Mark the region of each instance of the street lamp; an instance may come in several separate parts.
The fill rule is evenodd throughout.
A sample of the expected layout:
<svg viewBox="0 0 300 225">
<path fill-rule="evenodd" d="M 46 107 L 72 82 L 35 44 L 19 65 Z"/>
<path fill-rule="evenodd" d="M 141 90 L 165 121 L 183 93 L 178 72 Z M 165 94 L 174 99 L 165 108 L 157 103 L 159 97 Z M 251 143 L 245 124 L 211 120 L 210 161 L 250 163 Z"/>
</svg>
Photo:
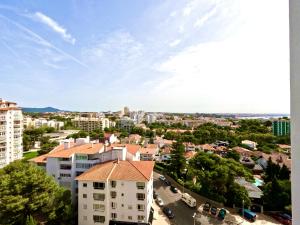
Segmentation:
<svg viewBox="0 0 300 225">
<path fill-rule="evenodd" d="M 193 217 L 193 221 L 194 223 L 193 224 L 195 225 L 195 222 L 196 212 L 195 212 L 192 217 Z"/>
</svg>

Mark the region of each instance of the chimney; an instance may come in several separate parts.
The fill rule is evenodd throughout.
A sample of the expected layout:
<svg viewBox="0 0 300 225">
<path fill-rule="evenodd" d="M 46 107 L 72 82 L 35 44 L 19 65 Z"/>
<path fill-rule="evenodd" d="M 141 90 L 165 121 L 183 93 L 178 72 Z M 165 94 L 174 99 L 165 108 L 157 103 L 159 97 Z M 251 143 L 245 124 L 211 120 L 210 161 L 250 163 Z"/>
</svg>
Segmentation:
<svg viewBox="0 0 300 225">
<path fill-rule="evenodd" d="M 70 147 L 70 142 L 69 141 L 65 141 L 64 144 L 64 149 L 69 149 Z"/>
<path fill-rule="evenodd" d="M 93 149 L 94 143 L 94 142 L 91 142 L 91 146 Z"/>
</svg>

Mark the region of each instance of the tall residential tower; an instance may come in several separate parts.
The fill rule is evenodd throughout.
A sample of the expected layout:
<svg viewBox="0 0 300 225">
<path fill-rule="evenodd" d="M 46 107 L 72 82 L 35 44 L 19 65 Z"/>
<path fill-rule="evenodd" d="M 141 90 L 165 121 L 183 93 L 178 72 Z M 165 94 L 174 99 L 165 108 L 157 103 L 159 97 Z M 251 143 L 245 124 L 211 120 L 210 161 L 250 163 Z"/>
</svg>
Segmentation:
<svg viewBox="0 0 300 225">
<path fill-rule="evenodd" d="M 7 165 L 14 160 L 21 159 L 23 156 L 22 135 L 23 131 L 23 118 L 21 109 L 17 105 L 16 103 L 3 100 L 0 97 L 0 169 Z"/>
</svg>

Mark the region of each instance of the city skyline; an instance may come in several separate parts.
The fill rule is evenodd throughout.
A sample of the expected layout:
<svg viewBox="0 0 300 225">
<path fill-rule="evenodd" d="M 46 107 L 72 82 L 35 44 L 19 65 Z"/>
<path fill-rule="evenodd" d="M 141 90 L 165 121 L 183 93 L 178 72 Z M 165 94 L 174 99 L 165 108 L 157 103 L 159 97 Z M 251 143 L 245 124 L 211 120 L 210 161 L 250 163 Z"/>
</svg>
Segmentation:
<svg viewBox="0 0 300 225">
<path fill-rule="evenodd" d="M 0 26 L 3 31 L 0 35 L 0 61 L 2 65 L 0 69 L 0 97 L 18 102 L 22 107 L 38 107 L 51 106 L 66 110 L 85 111 L 93 111 L 120 110 L 125 104 L 131 108 L 162 112 L 245 113 L 289 113 L 289 53 L 288 2 L 280 1 L 181 1 L 176 3 L 169 1 L 150 1 L 146 2 L 134 1 L 129 4 L 120 1 L 86 2 L 65 1 L 61 2 L 2 1 L 0 5 Z"/>
</svg>

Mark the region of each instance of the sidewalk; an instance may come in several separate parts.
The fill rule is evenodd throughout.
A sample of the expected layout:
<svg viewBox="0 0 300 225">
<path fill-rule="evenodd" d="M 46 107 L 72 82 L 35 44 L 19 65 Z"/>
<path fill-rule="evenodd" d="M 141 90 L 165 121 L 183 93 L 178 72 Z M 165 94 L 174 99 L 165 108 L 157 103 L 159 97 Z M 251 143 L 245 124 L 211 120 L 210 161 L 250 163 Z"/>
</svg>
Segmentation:
<svg viewBox="0 0 300 225">
<path fill-rule="evenodd" d="M 153 201 L 153 202 L 152 206 L 154 210 L 154 215 L 152 225 L 169 225 L 171 224 L 169 220 L 163 213 L 160 207 Z"/>
</svg>

